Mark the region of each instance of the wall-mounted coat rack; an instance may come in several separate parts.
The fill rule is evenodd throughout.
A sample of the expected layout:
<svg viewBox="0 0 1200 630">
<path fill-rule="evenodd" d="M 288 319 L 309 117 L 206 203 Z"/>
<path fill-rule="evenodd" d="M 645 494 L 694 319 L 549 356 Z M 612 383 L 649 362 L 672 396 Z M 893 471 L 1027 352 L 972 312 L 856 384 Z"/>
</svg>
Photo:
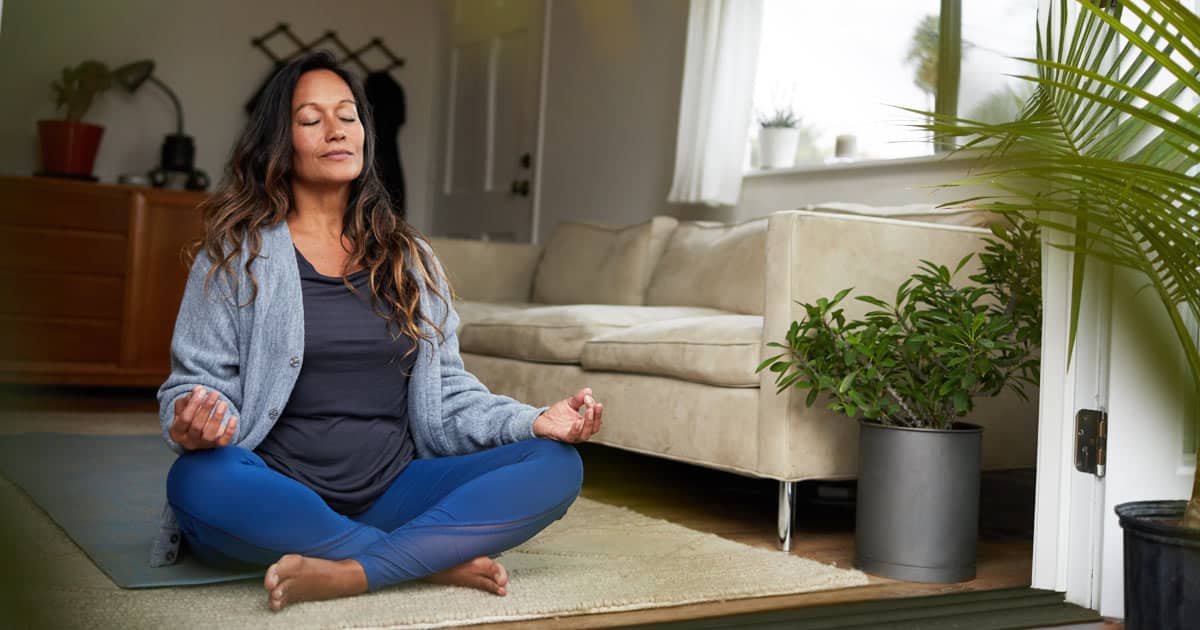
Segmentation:
<svg viewBox="0 0 1200 630">
<path fill-rule="evenodd" d="M 252 46 L 257 48 L 278 65 L 282 64 L 303 53 L 331 44 L 341 51 L 339 63 L 353 62 L 367 75 L 376 72 L 385 72 L 405 65 L 405 59 L 396 55 L 377 37 L 372 38 L 368 43 L 356 49 L 349 48 L 333 30 L 329 30 L 319 37 L 309 42 L 302 41 L 290 28 L 288 24 L 281 22 L 271 30 L 251 40 Z M 278 36 L 284 37 L 296 49 L 288 54 L 281 56 L 275 53 L 269 46 L 269 41 Z M 375 48 L 386 60 L 381 67 L 370 67 L 365 59 L 365 54 Z"/>
</svg>

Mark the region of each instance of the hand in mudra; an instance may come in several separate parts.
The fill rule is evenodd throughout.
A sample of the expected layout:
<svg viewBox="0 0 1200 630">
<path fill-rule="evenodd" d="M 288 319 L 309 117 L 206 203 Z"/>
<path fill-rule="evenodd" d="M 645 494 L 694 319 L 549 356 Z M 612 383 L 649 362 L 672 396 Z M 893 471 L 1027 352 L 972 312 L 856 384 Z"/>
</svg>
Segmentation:
<svg viewBox="0 0 1200 630">
<path fill-rule="evenodd" d="M 555 403 L 535 420 L 533 428 L 535 436 L 570 443 L 578 443 L 586 441 L 600 429 L 604 405 L 595 401 L 590 388 L 583 388 L 572 397 Z"/>
<path fill-rule="evenodd" d="M 197 385 L 188 395 L 182 397 L 175 402 L 175 416 L 170 429 L 170 438 L 186 450 L 200 450 L 228 446 L 235 435 L 238 421 L 238 417 L 231 417 L 224 430 L 221 430 L 221 423 L 228 408 L 224 401 L 218 402 L 219 396 L 217 391 L 206 392 L 202 386 Z"/>
</svg>

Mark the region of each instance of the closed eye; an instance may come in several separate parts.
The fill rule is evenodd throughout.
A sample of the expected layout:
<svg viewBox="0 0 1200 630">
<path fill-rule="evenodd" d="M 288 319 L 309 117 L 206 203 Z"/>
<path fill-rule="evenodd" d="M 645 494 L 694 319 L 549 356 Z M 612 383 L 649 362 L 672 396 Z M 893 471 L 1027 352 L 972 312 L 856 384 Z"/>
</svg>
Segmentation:
<svg viewBox="0 0 1200 630">
<path fill-rule="evenodd" d="M 315 120 L 313 121 L 301 121 L 299 124 L 303 126 L 314 126 L 320 123 L 320 120 Z M 350 117 L 339 117 L 339 120 L 346 123 L 351 123 L 356 122 L 356 118 Z"/>
</svg>

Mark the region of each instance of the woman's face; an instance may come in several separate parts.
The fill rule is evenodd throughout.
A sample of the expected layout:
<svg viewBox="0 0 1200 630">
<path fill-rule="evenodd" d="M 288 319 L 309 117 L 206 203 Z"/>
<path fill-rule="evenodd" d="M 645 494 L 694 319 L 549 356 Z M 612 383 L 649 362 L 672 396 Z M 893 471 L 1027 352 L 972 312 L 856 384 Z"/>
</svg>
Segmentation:
<svg viewBox="0 0 1200 630">
<path fill-rule="evenodd" d="M 359 118 L 353 94 L 348 85 L 334 72 L 322 69 L 307 72 L 301 76 L 293 92 L 292 110 L 293 170 L 297 181 L 312 185 L 348 184 L 361 174 L 363 166 L 364 130 Z"/>
</svg>

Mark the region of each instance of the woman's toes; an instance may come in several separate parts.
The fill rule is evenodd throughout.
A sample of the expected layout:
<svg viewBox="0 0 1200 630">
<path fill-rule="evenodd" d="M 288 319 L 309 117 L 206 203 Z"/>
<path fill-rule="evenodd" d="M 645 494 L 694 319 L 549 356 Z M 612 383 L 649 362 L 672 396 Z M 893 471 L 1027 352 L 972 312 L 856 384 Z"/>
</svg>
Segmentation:
<svg viewBox="0 0 1200 630">
<path fill-rule="evenodd" d="M 506 570 L 500 563 L 495 563 L 496 568 L 494 573 L 495 581 L 502 588 L 506 586 L 508 579 Z"/>
<path fill-rule="evenodd" d="M 493 594 L 502 595 L 503 588 L 488 576 L 479 576 L 475 581 L 474 587 L 478 589 L 493 593 Z"/>
<path fill-rule="evenodd" d="M 277 573 L 282 576 L 294 574 L 295 572 L 299 571 L 303 563 L 304 557 L 298 554 L 286 554 L 276 563 Z"/>
</svg>

